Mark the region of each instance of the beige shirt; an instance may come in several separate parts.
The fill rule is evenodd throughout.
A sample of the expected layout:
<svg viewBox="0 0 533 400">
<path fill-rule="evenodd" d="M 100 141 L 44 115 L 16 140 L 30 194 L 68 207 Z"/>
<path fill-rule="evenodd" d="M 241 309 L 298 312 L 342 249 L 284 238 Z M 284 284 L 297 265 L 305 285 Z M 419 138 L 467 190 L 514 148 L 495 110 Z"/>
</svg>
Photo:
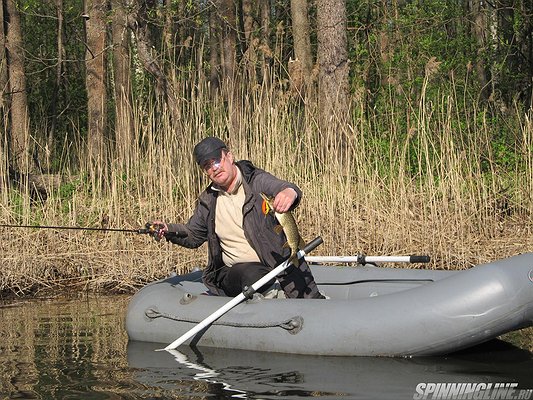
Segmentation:
<svg viewBox="0 0 533 400">
<path fill-rule="evenodd" d="M 260 262 L 258 255 L 248 242 L 244 234 L 243 225 L 243 208 L 245 197 L 245 192 L 242 183 L 242 176 L 241 172 L 237 167 L 237 179 L 232 192 L 219 191 L 216 207 L 215 231 L 220 240 L 222 251 L 222 257 L 225 265 L 229 267 L 237 263 L 244 262 Z"/>
</svg>

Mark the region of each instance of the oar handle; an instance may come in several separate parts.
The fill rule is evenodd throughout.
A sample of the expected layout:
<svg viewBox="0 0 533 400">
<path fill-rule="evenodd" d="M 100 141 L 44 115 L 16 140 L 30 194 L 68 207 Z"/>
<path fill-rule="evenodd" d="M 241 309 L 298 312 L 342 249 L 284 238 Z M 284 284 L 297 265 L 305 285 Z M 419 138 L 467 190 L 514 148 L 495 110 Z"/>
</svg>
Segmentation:
<svg viewBox="0 0 533 400">
<path fill-rule="evenodd" d="M 359 258 L 358 263 L 361 264 L 369 263 L 392 262 L 420 263 L 427 263 L 430 261 L 430 257 L 427 255 L 420 255 L 398 256 L 373 256 L 359 255 L 358 258 Z"/>
<path fill-rule="evenodd" d="M 307 254 L 323 243 L 323 241 L 322 237 L 318 236 L 310 242 L 305 245 L 303 249 L 302 249 L 305 254 Z"/>
<path fill-rule="evenodd" d="M 430 256 L 426 255 L 410 255 L 410 263 L 429 263 L 430 261 Z"/>
<path fill-rule="evenodd" d="M 316 263 L 355 263 L 363 265 L 367 263 L 426 263 L 430 262 L 430 257 L 427 255 L 394 256 L 375 256 L 358 255 L 354 256 L 305 256 L 306 261 Z"/>
</svg>

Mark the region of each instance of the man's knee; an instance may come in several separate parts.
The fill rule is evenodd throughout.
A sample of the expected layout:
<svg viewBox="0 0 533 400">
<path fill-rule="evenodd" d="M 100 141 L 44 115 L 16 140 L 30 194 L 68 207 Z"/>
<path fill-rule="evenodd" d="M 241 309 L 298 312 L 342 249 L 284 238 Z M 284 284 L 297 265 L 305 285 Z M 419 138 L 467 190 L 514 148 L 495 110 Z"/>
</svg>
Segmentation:
<svg viewBox="0 0 533 400">
<path fill-rule="evenodd" d="M 222 283 L 222 288 L 228 296 L 235 296 L 242 292 L 245 287 L 252 285 L 267 274 L 271 269 L 260 263 L 252 262 L 254 263 L 238 263 L 229 268 L 225 277 Z M 264 285 L 263 288 L 265 289 L 272 285 L 275 280 L 273 279 L 272 281 Z"/>
</svg>

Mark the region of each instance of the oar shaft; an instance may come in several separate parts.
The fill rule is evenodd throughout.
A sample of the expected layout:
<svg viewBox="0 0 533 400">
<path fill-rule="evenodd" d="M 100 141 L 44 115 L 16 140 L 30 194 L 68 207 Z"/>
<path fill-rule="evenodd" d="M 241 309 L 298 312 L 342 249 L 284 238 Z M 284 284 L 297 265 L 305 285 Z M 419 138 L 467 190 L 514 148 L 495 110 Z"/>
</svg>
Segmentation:
<svg viewBox="0 0 533 400">
<path fill-rule="evenodd" d="M 163 350 L 174 350 L 186 341 L 207 327 L 234 307 L 246 299 L 244 292 L 238 295 L 203 320 L 194 327 L 185 333 L 173 342 L 164 348 Z M 286 260 L 252 285 L 253 291 L 257 291 L 264 285 L 273 279 L 290 265 L 289 260 Z M 297 253 L 298 258 L 302 258 L 308 251 L 310 251 L 322 243 L 322 239 L 318 237 L 311 242 L 303 249 Z"/>
<path fill-rule="evenodd" d="M 175 349 L 201 331 L 210 325 L 215 321 L 234 307 L 246 299 L 245 293 L 241 293 L 228 302 L 188 331 L 166 347 L 163 350 L 170 350 Z M 253 290 L 256 291 L 271 280 L 288 267 L 289 261 L 287 260 L 271 271 L 252 285 Z M 303 250 L 298 253 L 299 258 L 304 255 Z"/>
<path fill-rule="evenodd" d="M 173 342 L 164 348 L 164 350 L 174 350 L 186 341 L 201 331 L 245 299 L 245 295 L 241 293 L 230 301 L 195 326 L 177 339 Z"/>
<path fill-rule="evenodd" d="M 355 256 L 306 256 L 305 258 L 307 262 L 322 263 L 358 263 L 360 264 L 371 263 L 398 262 L 399 263 L 427 263 L 430 261 L 430 257 L 426 255 L 393 256 L 372 256 L 359 255 Z"/>
</svg>

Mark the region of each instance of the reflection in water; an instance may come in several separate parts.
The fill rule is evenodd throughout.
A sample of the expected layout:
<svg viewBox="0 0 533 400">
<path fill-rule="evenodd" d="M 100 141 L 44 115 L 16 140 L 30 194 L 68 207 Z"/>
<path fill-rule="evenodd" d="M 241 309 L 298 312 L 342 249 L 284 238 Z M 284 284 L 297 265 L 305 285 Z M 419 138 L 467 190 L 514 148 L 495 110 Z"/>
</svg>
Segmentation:
<svg viewBox="0 0 533 400">
<path fill-rule="evenodd" d="M 128 297 L 109 297 L 71 300 L 67 299 L 58 299 L 27 301 L 0 307 L 0 316 L 2 320 L 0 327 L 0 398 L 86 398 L 87 393 L 94 393 L 93 398 L 106 398 L 97 394 L 104 393 L 110 388 L 114 391 L 120 391 L 120 375 L 116 371 L 128 367 L 124 356 L 127 339 L 122 322 Z"/>
<path fill-rule="evenodd" d="M 232 392 L 236 393 L 232 397 L 239 397 L 246 398 L 246 392 L 237 389 L 233 389 L 231 385 L 223 381 L 218 381 L 215 379 L 220 373 L 208 367 L 204 367 L 203 365 L 195 363 L 189 361 L 186 355 L 176 350 L 170 350 L 169 352 L 174 358 L 177 363 L 191 369 L 201 371 L 194 375 L 194 379 L 204 381 L 209 383 L 218 384 L 222 386 L 223 391 L 228 392 Z M 153 350 L 150 347 L 149 351 Z"/>
<path fill-rule="evenodd" d="M 154 352 L 161 345 L 148 343 L 132 342 L 128 344 L 128 364 L 137 369 L 137 379 L 144 384 L 155 386 L 160 374 L 165 375 L 167 385 L 173 370 L 177 379 L 182 379 L 185 374 L 193 379 L 215 383 L 228 390 L 226 396 L 237 397 L 233 392 L 247 393 L 248 398 L 313 397 L 328 398 L 356 398 L 395 399 L 412 398 L 417 384 L 421 382 L 480 383 L 518 382 L 521 388 L 533 388 L 533 361 L 531 353 L 516 348 L 504 342 L 494 341 L 489 344 L 466 352 L 447 357 L 411 358 L 341 357 L 319 357 L 209 348 L 196 349 L 184 346 L 176 353 Z"/>
<path fill-rule="evenodd" d="M 107 296 L 98 298 L 40 300 L 0 306 L 0 398 L 59 399 L 174 398 L 178 399 L 233 398 L 266 399 L 317 397 L 321 399 L 393 399 L 412 398 L 417 384 L 421 382 L 518 382 L 520 388 L 533 388 L 533 358 L 531 353 L 498 341 L 469 351 L 447 357 L 406 359 L 397 358 L 319 357 L 204 348 L 196 349 L 183 346 L 176 352 L 154 352 L 161 344 L 128 342 L 124 327 L 124 317 L 129 296 Z"/>
</svg>

